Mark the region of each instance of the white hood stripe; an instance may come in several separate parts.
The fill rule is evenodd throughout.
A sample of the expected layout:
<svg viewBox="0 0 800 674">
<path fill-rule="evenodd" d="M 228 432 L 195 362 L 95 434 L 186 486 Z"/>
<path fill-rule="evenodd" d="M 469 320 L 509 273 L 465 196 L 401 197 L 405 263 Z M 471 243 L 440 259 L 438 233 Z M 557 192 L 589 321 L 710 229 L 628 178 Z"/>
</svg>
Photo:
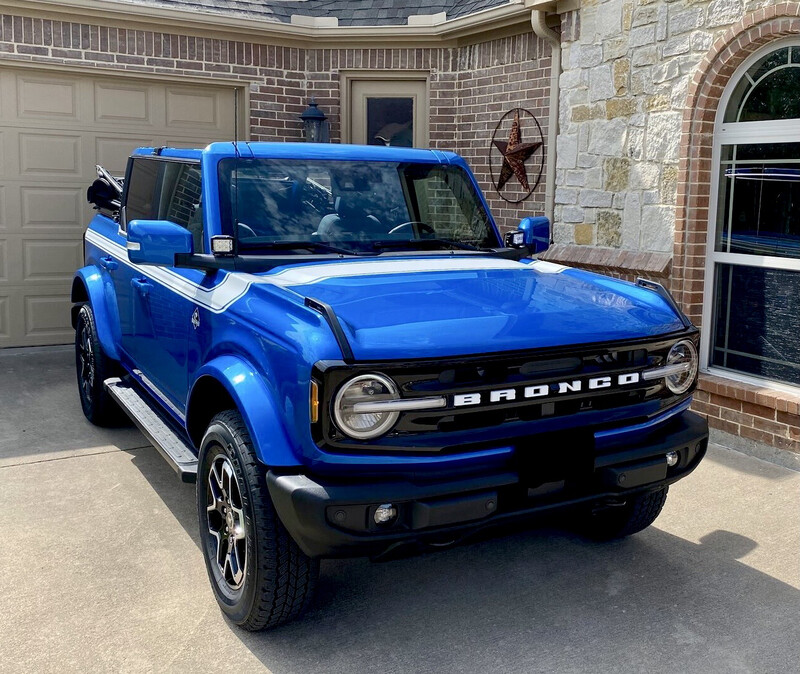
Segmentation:
<svg viewBox="0 0 800 674">
<path fill-rule="evenodd" d="M 228 273 L 219 284 L 211 288 L 202 287 L 170 269 L 153 265 L 139 265 L 128 261 L 127 248 L 91 229 L 86 232 L 86 241 L 116 257 L 139 273 L 159 283 L 191 301 L 215 313 L 220 313 L 244 295 L 252 284 L 275 285 L 283 288 L 311 285 L 330 279 L 397 274 L 509 270 L 534 270 L 545 273 L 557 273 L 567 268 L 540 260 L 525 264 L 516 261 L 492 258 L 468 258 L 462 257 L 423 259 L 344 261 L 333 263 L 315 263 L 287 268 L 277 272 L 260 275 L 241 273 Z"/>
<path fill-rule="evenodd" d="M 520 270 L 528 267 L 516 261 L 488 258 L 437 258 L 433 259 L 422 259 L 351 261 L 344 261 L 331 264 L 327 263 L 306 265 L 288 268 L 273 274 L 256 277 L 281 286 L 309 285 L 330 279 L 397 274 L 426 273 L 468 271 Z"/>
</svg>

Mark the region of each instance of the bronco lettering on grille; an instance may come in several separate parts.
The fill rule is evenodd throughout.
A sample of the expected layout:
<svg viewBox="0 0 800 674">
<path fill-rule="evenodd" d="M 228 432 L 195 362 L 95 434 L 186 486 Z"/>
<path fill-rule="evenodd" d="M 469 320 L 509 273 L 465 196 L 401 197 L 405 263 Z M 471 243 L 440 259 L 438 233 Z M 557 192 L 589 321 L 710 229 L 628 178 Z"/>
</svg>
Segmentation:
<svg viewBox="0 0 800 674">
<path fill-rule="evenodd" d="M 453 395 L 453 407 L 478 405 L 485 402 L 492 403 L 510 402 L 518 400 L 542 398 L 588 390 L 590 391 L 632 385 L 640 382 L 641 378 L 638 372 L 608 376 L 602 376 L 591 378 L 587 380 L 578 379 L 548 384 L 532 385 L 521 387 L 510 387 L 482 392 L 476 392 Z"/>
</svg>

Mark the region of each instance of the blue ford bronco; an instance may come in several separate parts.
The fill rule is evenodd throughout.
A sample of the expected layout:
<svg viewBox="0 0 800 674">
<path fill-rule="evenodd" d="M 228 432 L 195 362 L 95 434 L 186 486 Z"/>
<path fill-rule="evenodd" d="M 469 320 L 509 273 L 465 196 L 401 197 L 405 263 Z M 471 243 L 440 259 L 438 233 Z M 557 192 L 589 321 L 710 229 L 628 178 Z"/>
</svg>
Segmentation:
<svg viewBox="0 0 800 674">
<path fill-rule="evenodd" d="M 317 144 L 215 143 L 202 150 L 141 148 L 132 154 L 123 180 L 100 168 L 87 196 L 98 211 L 85 234 L 85 266 L 75 274 L 72 290 L 77 375 L 83 412 L 93 424 L 114 425 L 127 413 L 185 481 L 195 481 L 201 545 L 216 600 L 233 622 L 249 630 L 276 626 L 301 614 L 313 595 L 320 557 L 387 556 L 400 546 L 447 545 L 479 530 L 557 510 L 585 534 L 601 539 L 630 535 L 652 524 L 664 504 L 669 484 L 691 473 L 705 454 L 708 434 L 705 420 L 688 410 L 698 371 L 698 332 L 660 285 L 643 280 L 634 284 L 532 258 L 550 242 L 546 218 L 524 218 L 518 230 L 501 237 L 466 161 L 452 153 L 429 150 Z"/>
</svg>

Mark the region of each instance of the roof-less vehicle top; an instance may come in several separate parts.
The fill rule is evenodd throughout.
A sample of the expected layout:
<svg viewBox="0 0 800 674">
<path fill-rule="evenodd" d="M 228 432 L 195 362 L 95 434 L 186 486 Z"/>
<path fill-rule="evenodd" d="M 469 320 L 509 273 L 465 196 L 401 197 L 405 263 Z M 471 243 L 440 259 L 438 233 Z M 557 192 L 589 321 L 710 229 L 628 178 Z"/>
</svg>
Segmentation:
<svg viewBox="0 0 800 674">
<path fill-rule="evenodd" d="M 549 241 L 547 221 L 527 218 L 503 240 L 464 160 L 450 152 L 316 144 L 214 143 L 203 150 L 139 148 L 130 159 L 124 182 L 101 172 L 88 194 L 98 210 L 85 235 L 85 266 L 76 272 L 72 292 L 79 389 L 84 412 L 94 423 L 111 424 L 126 411 L 185 480 L 195 480 L 202 547 L 216 600 L 234 622 L 250 630 L 273 626 L 299 615 L 312 595 L 320 556 L 382 555 L 401 545 L 456 542 L 475 530 L 557 508 L 568 509 L 576 525 L 597 538 L 623 536 L 645 528 L 659 515 L 669 484 L 691 472 L 705 453 L 708 432 L 704 420 L 687 410 L 696 379 L 698 333 L 660 285 L 628 283 L 530 258 Z"/>
</svg>

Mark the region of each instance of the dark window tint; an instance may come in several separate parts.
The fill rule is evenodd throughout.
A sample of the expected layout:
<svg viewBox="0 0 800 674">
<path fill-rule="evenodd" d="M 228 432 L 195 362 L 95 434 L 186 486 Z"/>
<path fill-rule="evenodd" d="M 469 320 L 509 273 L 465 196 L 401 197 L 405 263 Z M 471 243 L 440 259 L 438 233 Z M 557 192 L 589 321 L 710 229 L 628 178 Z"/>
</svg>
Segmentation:
<svg viewBox="0 0 800 674">
<path fill-rule="evenodd" d="M 202 222 L 200 169 L 197 164 L 153 159 L 136 159 L 133 163 L 130 176 L 127 199 L 126 218 L 128 222 L 138 219 L 168 220 L 192 231 L 195 251 L 202 252 L 203 233 Z"/>
<path fill-rule="evenodd" d="M 716 366 L 793 384 L 800 385 L 800 272 L 738 265 L 718 264 L 716 270 L 716 299 L 713 325 L 711 363 Z"/>
<path fill-rule="evenodd" d="M 740 114 L 739 121 L 754 121 L 770 119 L 791 119 L 800 117 L 800 98 L 797 94 L 800 84 L 800 68 L 794 66 L 781 69 L 773 73 L 767 78 L 754 87 L 743 107 Z"/>
<path fill-rule="evenodd" d="M 371 145 L 398 146 L 409 147 L 413 146 L 413 110 L 414 98 L 367 98 L 367 119 L 368 135 L 367 142 Z"/>
<path fill-rule="evenodd" d="M 168 220 L 187 228 L 192 232 L 194 252 L 203 252 L 203 233 L 201 199 L 200 167 L 194 164 L 170 162 L 164 164 L 159 207 L 159 219 Z"/>
<path fill-rule="evenodd" d="M 157 212 L 157 196 L 156 191 L 161 161 L 138 159 L 133 161 L 130 174 L 128 178 L 126 208 L 126 220 L 130 221 L 138 219 L 155 219 Z"/>
</svg>

